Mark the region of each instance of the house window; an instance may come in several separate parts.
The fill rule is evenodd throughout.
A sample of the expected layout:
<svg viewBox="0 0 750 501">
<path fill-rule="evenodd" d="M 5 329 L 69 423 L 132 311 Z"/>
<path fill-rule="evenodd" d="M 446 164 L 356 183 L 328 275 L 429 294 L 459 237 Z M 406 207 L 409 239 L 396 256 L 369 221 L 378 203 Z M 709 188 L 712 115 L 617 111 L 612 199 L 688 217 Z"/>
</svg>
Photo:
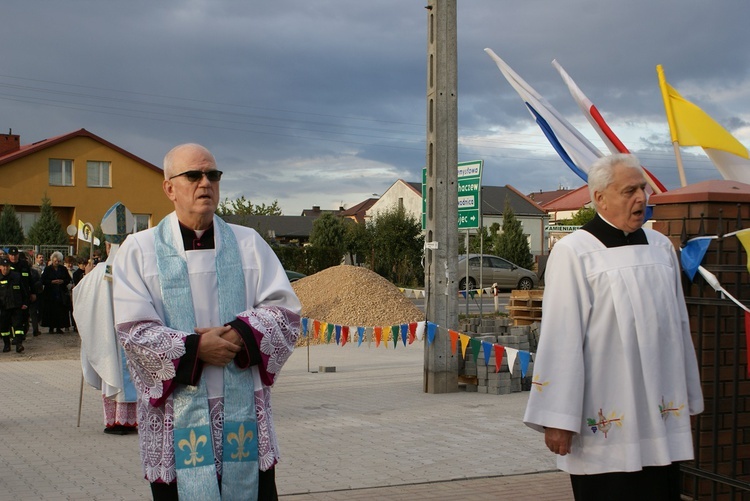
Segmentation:
<svg viewBox="0 0 750 501">
<path fill-rule="evenodd" d="M 100 161 L 87 161 L 87 186 L 92 187 L 111 187 L 110 178 L 110 162 Z"/>
<path fill-rule="evenodd" d="M 73 160 L 67 159 L 51 159 L 49 161 L 49 184 L 57 186 L 73 186 Z"/>
<path fill-rule="evenodd" d="M 16 212 L 16 215 L 23 229 L 24 235 L 28 235 L 31 228 L 37 221 L 40 217 L 40 212 Z"/>
<path fill-rule="evenodd" d="M 149 228 L 150 216 L 149 214 L 133 214 L 134 220 L 134 232 L 136 232 L 147 229 Z"/>
</svg>

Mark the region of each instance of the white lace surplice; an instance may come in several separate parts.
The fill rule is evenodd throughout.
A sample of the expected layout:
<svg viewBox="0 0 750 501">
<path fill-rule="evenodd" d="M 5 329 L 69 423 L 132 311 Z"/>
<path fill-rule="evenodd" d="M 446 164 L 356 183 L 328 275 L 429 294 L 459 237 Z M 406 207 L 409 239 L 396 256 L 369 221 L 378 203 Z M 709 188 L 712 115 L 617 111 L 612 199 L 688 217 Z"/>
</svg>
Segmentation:
<svg viewBox="0 0 750 501">
<path fill-rule="evenodd" d="M 153 230 L 147 230 L 128 237 L 118 253 L 114 270 L 115 315 L 119 337 L 127 355 L 129 367 L 138 392 L 139 435 L 145 476 L 151 482 L 158 480 L 171 483 L 175 478 L 173 439 L 173 412 L 171 395 L 164 399 L 164 389 L 172 385 L 177 361 L 185 352 L 185 338 L 189 334 L 166 327 L 163 322 L 164 314 L 155 256 Z M 299 303 L 280 264 L 270 248 L 253 229 L 232 226 L 239 245 L 246 285 L 247 312 L 238 312 L 238 316 L 251 326 L 262 355 L 262 366 L 253 367 L 255 383 L 254 394 L 258 422 L 259 460 L 260 469 L 266 471 L 278 461 L 278 447 L 273 426 L 270 404 L 270 385 L 290 355 L 299 332 Z M 214 250 L 197 250 L 182 254 L 188 263 L 197 327 L 220 326 Z M 202 376 L 207 377 L 215 450 L 220 450 L 221 427 L 223 423 L 223 374 L 209 366 Z M 171 214 L 174 231 L 179 232 L 176 217 Z M 221 473 L 221 464 L 217 460 L 217 471 Z M 217 251 L 221 244 L 216 236 Z"/>
</svg>

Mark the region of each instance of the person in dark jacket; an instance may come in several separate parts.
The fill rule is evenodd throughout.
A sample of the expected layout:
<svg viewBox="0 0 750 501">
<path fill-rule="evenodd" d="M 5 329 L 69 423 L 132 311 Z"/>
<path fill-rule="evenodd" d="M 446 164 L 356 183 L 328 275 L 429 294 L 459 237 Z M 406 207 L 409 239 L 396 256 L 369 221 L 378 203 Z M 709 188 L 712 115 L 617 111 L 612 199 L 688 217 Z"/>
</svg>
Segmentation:
<svg viewBox="0 0 750 501">
<path fill-rule="evenodd" d="M 0 261 L 0 334 L 3 340 L 3 352 L 10 352 L 12 339 L 16 347 L 16 352 L 21 354 L 24 350 L 23 343 L 25 337 L 23 312 L 28 308 L 29 293 L 24 281 L 19 273 L 11 270 L 11 261 L 3 257 Z"/>
<path fill-rule="evenodd" d="M 10 262 L 11 270 L 19 273 L 29 295 L 29 307 L 22 312 L 23 316 L 23 323 L 24 335 L 28 332 L 30 317 L 31 303 L 35 303 L 36 299 L 35 284 L 35 280 L 29 263 L 25 258 L 25 253 L 19 251 L 18 247 L 12 246 L 8 248 L 7 256 Z"/>
<path fill-rule="evenodd" d="M 42 295 L 43 299 L 42 304 L 42 326 L 49 327 L 49 333 L 55 333 L 62 334 L 62 328 L 70 328 L 69 305 L 69 296 L 68 285 L 72 280 L 67 270 L 62 264 L 63 258 L 61 252 L 53 252 L 51 256 L 51 264 L 45 268 L 41 278 L 44 288 Z"/>
</svg>

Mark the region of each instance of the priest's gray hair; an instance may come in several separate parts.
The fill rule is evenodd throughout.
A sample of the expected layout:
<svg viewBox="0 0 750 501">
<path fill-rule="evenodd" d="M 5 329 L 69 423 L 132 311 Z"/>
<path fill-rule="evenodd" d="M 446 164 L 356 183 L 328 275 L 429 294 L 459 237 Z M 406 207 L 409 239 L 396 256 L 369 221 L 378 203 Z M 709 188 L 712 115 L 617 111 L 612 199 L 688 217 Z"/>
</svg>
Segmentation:
<svg viewBox="0 0 750 501">
<path fill-rule="evenodd" d="M 174 146 L 165 156 L 163 162 L 164 176 L 166 180 L 173 175 L 180 173 L 172 171 L 180 166 L 173 165 L 176 154 L 179 151 L 186 148 L 191 148 L 201 150 L 213 159 L 214 166 L 216 163 L 212 153 L 205 147 L 196 143 L 187 143 Z"/>
<path fill-rule="evenodd" d="M 64 260 L 64 258 L 62 253 L 58 251 L 54 251 L 50 256 L 50 259 L 57 257 L 58 260 L 61 264 Z"/>
<path fill-rule="evenodd" d="M 592 202 L 596 207 L 595 193 L 600 192 L 607 188 L 614 180 L 614 167 L 621 165 L 628 168 L 633 168 L 637 169 L 643 173 L 640 161 L 635 155 L 618 153 L 598 158 L 591 166 L 588 172 L 588 187 Z"/>
</svg>

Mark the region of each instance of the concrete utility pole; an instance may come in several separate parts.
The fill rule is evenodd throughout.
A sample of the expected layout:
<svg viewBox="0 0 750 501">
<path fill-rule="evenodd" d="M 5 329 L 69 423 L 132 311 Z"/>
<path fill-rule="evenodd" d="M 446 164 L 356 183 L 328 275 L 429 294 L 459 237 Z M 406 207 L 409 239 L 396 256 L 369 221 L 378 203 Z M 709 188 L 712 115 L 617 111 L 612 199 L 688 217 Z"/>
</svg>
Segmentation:
<svg viewBox="0 0 750 501">
<path fill-rule="evenodd" d="M 456 279 L 458 242 L 457 169 L 457 72 L 456 0 L 429 0 L 427 5 L 428 17 L 427 91 L 426 214 L 425 286 L 427 293 L 426 309 L 427 319 L 441 328 L 432 344 L 425 342 L 424 391 L 428 393 L 444 393 L 458 391 L 458 356 L 452 354 L 449 336 L 445 335 L 445 329 L 456 329 L 458 304 Z"/>
</svg>

